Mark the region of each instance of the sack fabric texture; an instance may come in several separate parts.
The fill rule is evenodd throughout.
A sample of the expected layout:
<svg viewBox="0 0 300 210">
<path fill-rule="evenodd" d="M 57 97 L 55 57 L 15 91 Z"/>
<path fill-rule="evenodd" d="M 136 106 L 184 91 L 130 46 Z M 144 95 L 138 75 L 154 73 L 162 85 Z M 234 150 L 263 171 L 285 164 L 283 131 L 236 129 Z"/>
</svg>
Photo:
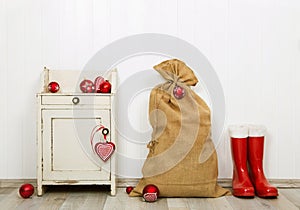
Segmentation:
<svg viewBox="0 0 300 210">
<path fill-rule="evenodd" d="M 230 194 L 228 190 L 221 187 L 217 184 L 218 169 L 217 156 L 214 145 L 211 138 L 211 127 L 210 110 L 205 101 L 198 96 L 190 87 L 196 85 L 198 81 L 192 70 L 183 62 L 176 59 L 172 59 L 163 62 L 153 67 L 166 79 L 166 82 L 157 86 L 151 91 L 149 105 L 149 119 L 153 129 L 152 138 L 148 145 L 149 153 L 142 169 L 143 176 L 135 188 L 131 191 L 130 196 L 142 196 L 143 188 L 149 184 L 154 184 L 159 188 L 159 197 L 217 197 Z M 184 97 L 180 99 L 175 97 L 173 92 L 175 87 L 181 87 L 184 91 Z"/>
</svg>

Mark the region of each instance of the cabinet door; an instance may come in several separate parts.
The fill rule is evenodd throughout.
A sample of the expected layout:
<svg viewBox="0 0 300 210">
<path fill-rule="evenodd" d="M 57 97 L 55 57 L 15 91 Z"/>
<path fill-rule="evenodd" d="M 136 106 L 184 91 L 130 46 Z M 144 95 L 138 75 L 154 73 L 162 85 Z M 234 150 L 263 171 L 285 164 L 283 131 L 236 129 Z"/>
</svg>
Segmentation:
<svg viewBox="0 0 300 210">
<path fill-rule="evenodd" d="M 43 180 L 71 181 L 98 180 L 110 180 L 110 160 L 104 163 L 99 158 L 99 162 L 95 163 L 95 158 L 90 158 L 94 155 L 92 147 L 90 144 L 90 135 L 93 128 L 100 123 L 110 129 L 110 110 L 42 110 L 43 124 Z"/>
</svg>

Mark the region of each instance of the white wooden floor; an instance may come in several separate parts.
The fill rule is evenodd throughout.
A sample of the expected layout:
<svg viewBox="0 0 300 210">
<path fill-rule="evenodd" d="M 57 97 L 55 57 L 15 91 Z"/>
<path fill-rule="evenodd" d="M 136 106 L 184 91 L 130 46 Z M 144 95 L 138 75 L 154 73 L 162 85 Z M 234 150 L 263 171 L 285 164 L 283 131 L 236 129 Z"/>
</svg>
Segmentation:
<svg viewBox="0 0 300 210">
<path fill-rule="evenodd" d="M 300 189 L 279 189 L 280 196 L 276 199 L 263 199 L 256 197 L 252 199 L 241 199 L 231 196 L 216 198 L 161 198 L 157 201 L 153 203 L 147 203 L 142 201 L 141 198 L 132 198 L 127 195 L 124 188 L 119 188 L 116 197 L 111 197 L 108 192 L 97 187 L 92 189 L 88 188 L 64 188 L 60 187 L 53 189 L 49 189 L 45 195 L 41 197 L 37 197 L 36 194 L 28 199 L 23 199 L 19 197 L 17 188 L 0 188 L 0 209 L 6 210 L 17 209 L 24 210 L 28 209 L 33 210 L 39 209 L 43 210 L 50 209 L 52 210 L 57 209 L 65 210 L 72 209 L 90 210 L 95 209 L 99 210 L 104 209 L 110 210 L 115 209 L 126 209 L 130 210 L 141 209 L 155 209 L 162 210 L 166 209 L 173 210 L 198 209 L 214 209 L 219 210 L 224 209 L 253 210 L 274 209 L 293 210 L 300 209 Z"/>
</svg>

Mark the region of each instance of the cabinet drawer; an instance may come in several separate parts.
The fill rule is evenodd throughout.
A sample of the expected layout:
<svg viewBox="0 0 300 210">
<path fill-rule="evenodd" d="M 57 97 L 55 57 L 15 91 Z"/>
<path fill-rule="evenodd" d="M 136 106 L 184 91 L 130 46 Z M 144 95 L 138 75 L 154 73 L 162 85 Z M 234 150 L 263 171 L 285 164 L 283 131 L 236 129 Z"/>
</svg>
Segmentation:
<svg viewBox="0 0 300 210">
<path fill-rule="evenodd" d="M 56 95 L 52 95 L 50 96 L 42 96 L 42 100 L 41 101 L 42 105 L 91 105 L 95 104 L 108 105 L 110 104 L 110 96 L 100 95 L 102 96 L 94 96 L 88 95 L 90 96 L 78 95 L 62 95 L 64 96 Z"/>
</svg>

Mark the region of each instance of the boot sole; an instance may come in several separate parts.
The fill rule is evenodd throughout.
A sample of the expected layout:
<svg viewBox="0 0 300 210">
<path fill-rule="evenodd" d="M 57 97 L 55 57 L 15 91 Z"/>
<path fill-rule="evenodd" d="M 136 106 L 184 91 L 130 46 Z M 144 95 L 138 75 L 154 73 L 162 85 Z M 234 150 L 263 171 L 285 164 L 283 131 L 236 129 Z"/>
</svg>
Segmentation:
<svg viewBox="0 0 300 210">
<path fill-rule="evenodd" d="M 254 190 L 253 192 L 249 191 L 247 192 L 246 190 L 246 192 L 243 190 L 233 190 L 233 195 L 237 197 L 248 197 L 250 198 L 255 196 Z"/>
<path fill-rule="evenodd" d="M 279 193 L 267 193 L 265 194 L 257 194 L 258 197 L 265 198 L 277 198 L 278 194 Z"/>
</svg>

